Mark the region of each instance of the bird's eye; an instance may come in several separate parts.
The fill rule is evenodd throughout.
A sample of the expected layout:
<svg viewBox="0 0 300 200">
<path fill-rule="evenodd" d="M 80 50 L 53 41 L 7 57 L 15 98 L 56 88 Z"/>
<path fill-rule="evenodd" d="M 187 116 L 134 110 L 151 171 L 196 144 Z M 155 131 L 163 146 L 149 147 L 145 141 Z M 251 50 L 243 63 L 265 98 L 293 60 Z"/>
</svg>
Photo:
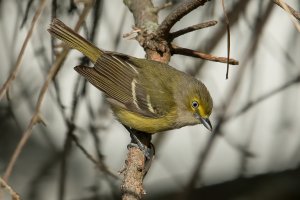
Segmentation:
<svg viewBox="0 0 300 200">
<path fill-rule="evenodd" d="M 198 108 L 199 105 L 197 101 L 193 101 L 192 104 L 193 109 L 194 108 Z"/>
</svg>

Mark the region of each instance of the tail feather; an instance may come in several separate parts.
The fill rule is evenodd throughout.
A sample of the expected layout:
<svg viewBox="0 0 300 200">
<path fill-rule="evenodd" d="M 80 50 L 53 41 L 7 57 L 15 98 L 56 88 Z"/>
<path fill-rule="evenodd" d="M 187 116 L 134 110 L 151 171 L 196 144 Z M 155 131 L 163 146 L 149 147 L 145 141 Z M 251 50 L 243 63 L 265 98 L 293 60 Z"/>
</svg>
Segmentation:
<svg viewBox="0 0 300 200">
<path fill-rule="evenodd" d="M 95 63 L 98 58 L 102 55 L 102 51 L 94 45 L 85 39 L 75 32 L 70 28 L 64 24 L 64 23 L 57 19 L 53 19 L 48 30 L 49 33 L 54 37 L 59 39 L 65 43 L 70 47 L 76 49 L 81 52 L 86 56 L 94 63 Z"/>
</svg>

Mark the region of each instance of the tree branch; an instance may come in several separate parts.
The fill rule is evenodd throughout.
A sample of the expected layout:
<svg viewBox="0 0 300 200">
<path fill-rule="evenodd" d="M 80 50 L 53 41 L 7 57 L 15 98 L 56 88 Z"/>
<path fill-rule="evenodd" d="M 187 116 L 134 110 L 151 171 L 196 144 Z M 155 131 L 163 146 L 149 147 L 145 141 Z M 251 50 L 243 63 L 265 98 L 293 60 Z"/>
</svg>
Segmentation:
<svg viewBox="0 0 300 200">
<path fill-rule="evenodd" d="M 172 44 L 172 47 L 171 52 L 174 54 L 178 54 L 193 57 L 200 58 L 206 60 L 223 63 L 227 63 L 227 62 L 232 65 L 237 65 L 240 63 L 236 60 L 231 58 L 229 60 L 229 63 L 227 57 L 218 57 L 213 55 L 207 54 L 197 51 L 180 47 L 176 46 L 177 45 Z"/>
<path fill-rule="evenodd" d="M 145 157 L 143 153 L 141 152 L 139 148 L 134 147 L 130 148 L 129 148 L 126 161 L 125 160 L 126 168 L 124 173 L 124 177 L 123 182 L 121 186 L 122 196 L 122 200 L 137 200 L 141 199 L 143 194 L 144 194 L 143 183 L 145 164 Z"/>
<path fill-rule="evenodd" d="M 171 29 L 174 25 L 177 22 L 182 18 L 193 10 L 203 5 L 208 1 L 206 0 L 187 0 L 189 1 L 184 1 L 178 5 L 176 9 L 167 16 L 163 21 L 158 28 L 156 32 L 156 35 L 161 38 L 167 39 L 167 38 L 169 35 Z"/>
<path fill-rule="evenodd" d="M 169 35 L 169 40 L 171 41 L 175 39 L 175 38 L 190 32 L 205 28 L 216 25 L 217 23 L 217 21 L 213 20 L 211 21 L 206 22 L 191 26 L 185 28 L 171 33 Z"/>
</svg>

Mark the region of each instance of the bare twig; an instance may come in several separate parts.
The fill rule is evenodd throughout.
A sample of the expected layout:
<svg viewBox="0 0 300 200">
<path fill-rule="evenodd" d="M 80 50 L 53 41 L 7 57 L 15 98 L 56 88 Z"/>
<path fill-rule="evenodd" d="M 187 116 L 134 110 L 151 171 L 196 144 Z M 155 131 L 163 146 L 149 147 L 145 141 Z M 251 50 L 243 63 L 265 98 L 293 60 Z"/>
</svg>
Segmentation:
<svg viewBox="0 0 300 200">
<path fill-rule="evenodd" d="M 15 150 L 7 167 L 3 178 L 7 181 L 7 180 L 10 175 L 12 171 L 16 161 L 20 154 L 24 146 L 27 142 L 30 136 L 31 136 L 32 130 L 35 125 L 36 124 L 42 122 L 40 111 L 45 95 L 51 82 L 60 68 L 66 57 L 69 51 L 69 48 L 65 47 L 62 51 L 57 57 L 57 58 L 49 71 L 45 81 L 42 87 L 36 104 L 35 111 L 27 128 L 22 135 L 22 137 Z M 76 31 L 78 31 L 80 27 L 83 23 L 89 11 L 92 6 L 92 4 L 85 4 L 85 6 L 79 19 L 74 29 Z"/>
<path fill-rule="evenodd" d="M 299 33 L 300 31 L 300 24 L 297 22 L 300 21 L 299 14 L 298 12 L 297 12 L 293 9 L 287 4 L 283 1 L 285 0 L 274 0 L 274 4 L 275 3 L 281 7 L 288 13 L 290 14 L 291 19 L 295 26 Z"/>
<path fill-rule="evenodd" d="M 217 21 L 213 20 L 212 21 L 204 22 L 196 25 L 190 26 L 186 28 L 170 33 L 169 38 L 170 42 L 171 41 L 175 38 L 190 32 L 205 28 L 216 25 L 217 23 Z"/>
<path fill-rule="evenodd" d="M 227 66 L 226 75 L 226 79 L 228 79 L 229 71 L 229 67 L 230 51 L 230 30 L 229 21 L 226 11 L 224 3 L 224 0 L 221 0 L 222 4 L 223 11 L 226 24 L 227 36 Z"/>
<path fill-rule="evenodd" d="M 158 37 L 167 39 L 167 38 L 169 35 L 169 33 L 174 24 L 180 20 L 183 17 L 193 10 L 203 5 L 208 1 L 206 0 L 187 0 L 189 1 L 184 1 L 178 5 L 176 9 L 167 16 L 160 25 L 157 30 L 156 33 Z"/>
<path fill-rule="evenodd" d="M 20 200 L 20 198 L 18 194 L 5 182 L 7 181 L 4 181 L 0 176 L 0 189 L 5 189 L 3 190 L 9 191 L 7 192 L 11 195 L 12 199 L 13 200 Z"/>
<path fill-rule="evenodd" d="M 31 37 L 36 24 L 46 4 L 46 0 L 40 0 L 40 3 L 33 17 L 31 24 L 24 41 L 18 56 L 16 63 L 12 72 L 9 77 L 1 88 L 0 91 L 0 100 L 2 99 L 4 95 L 8 90 L 10 86 L 13 81 L 17 76 L 20 69 L 21 65 L 25 50 L 29 41 Z"/>
<path fill-rule="evenodd" d="M 178 54 L 193 57 L 200 58 L 202 59 L 216 62 L 227 63 L 227 62 L 232 65 L 238 65 L 239 63 L 237 60 L 230 58 L 228 62 L 228 60 L 227 57 L 218 57 L 213 55 L 207 54 L 197 51 L 180 47 L 176 46 L 177 45 L 172 44 L 172 47 L 171 52 L 174 54 Z"/>
<path fill-rule="evenodd" d="M 288 10 L 299 22 L 300 20 L 300 12 L 297 11 L 290 6 L 286 3 L 282 2 L 284 3 L 285 6 L 286 4 L 286 8 L 284 7 L 281 0 L 273 0 L 273 2 L 285 10 Z"/>
<path fill-rule="evenodd" d="M 66 139 L 65 139 L 63 148 L 61 160 L 60 165 L 59 177 L 58 190 L 58 200 L 64 200 L 65 198 L 66 187 L 68 168 L 67 170 L 68 164 L 68 159 L 72 149 L 72 140 L 70 135 L 75 128 L 75 126 L 68 127 L 67 135 Z"/>
<path fill-rule="evenodd" d="M 245 0 L 241 1 L 236 1 L 236 3 L 234 3 L 231 9 L 227 14 L 229 19 L 230 19 L 231 26 L 232 26 L 237 23 L 240 18 L 241 13 L 244 13 L 247 6 L 250 2 L 253 2 L 250 0 Z M 226 33 L 227 32 L 226 29 L 217 29 L 216 31 L 208 41 L 209 41 L 205 46 L 206 53 L 207 52 L 212 52 L 216 47 L 219 43 L 220 41 Z M 195 66 L 193 70 L 189 70 L 192 75 L 196 75 L 202 68 L 202 67 L 204 63 L 202 60 L 200 63 L 198 63 L 196 67 Z M 224 20 L 225 19 L 221 19 L 220 21 Z"/>
</svg>

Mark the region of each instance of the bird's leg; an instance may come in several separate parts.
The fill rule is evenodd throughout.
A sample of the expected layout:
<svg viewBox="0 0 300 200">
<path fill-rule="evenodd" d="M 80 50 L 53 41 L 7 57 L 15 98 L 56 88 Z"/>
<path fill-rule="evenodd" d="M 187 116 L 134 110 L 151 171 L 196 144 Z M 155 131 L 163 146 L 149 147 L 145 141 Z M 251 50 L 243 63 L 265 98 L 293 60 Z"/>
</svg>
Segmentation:
<svg viewBox="0 0 300 200">
<path fill-rule="evenodd" d="M 151 135 L 147 133 L 140 132 L 136 130 L 131 129 L 127 127 L 126 127 L 129 132 L 130 132 L 131 142 L 127 147 L 128 149 L 134 147 L 135 147 L 141 150 L 143 153 L 146 159 L 145 158 L 144 177 L 145 177 L 147 173 L 151 166 L 153 159 L 154 159 L 155 151 L 154 145 L 151 142 Z"/>
<path fill-rule="evenodd" d="M 125 126 L 125 128 L 129 131 L 131 139 L 131 143 L 127 146 L 127 148 L 136 147 L 140 149 L 143 153 L 148 161 L 152 160 L 155 154 L 155 151 L 154 146 L 151 142 L 151 135 L 147 133 L 140 132 L 138 131 Z"/>
<path fill-rule="evenodd" d="M 144 154 L 147 159 L 148 160 L 152 160 L 153 156 L 155 155 L 155 151 L 154 146 L 150 141 L 150 147 L 149 147 L 141 142 L 139 138 L 137 137 L 135 133 L 131 132 L 130 131 L 131 142 L 128 146 L 128 148 L 135 147 L 139 148 Z M 151 135 L 150 136 L 151 138 Z"/>
</svg>

